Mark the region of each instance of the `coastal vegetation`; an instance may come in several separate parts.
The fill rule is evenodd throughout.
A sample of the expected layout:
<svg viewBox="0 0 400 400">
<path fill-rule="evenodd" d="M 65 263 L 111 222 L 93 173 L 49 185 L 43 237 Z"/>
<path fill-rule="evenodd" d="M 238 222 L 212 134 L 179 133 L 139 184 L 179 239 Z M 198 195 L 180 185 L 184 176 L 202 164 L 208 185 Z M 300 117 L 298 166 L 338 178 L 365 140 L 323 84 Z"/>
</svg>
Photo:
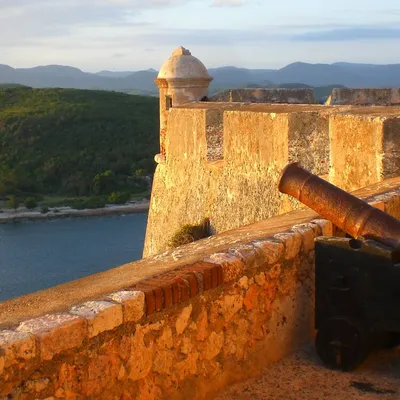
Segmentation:
<svg viewBox="0 0 400 400">
<path fill-rule="evenodd" d="M 210 228 L 210 222 L 209 218 L 204 218 L 200 223 L 196 224 L 186 224 L 180 227 L 174 234 L 169 242 L 169 247 L 174 248 L 208 237 L 211 235 Z"/>
<path fill-rule="evenodd" d="M 153 159 L 158 150 L 158 102 L 157 98 L 105 91 L 66 89 L 34 89 L 26 87 L 0 88 L 0 197 L 12 209 L 23 203 L 28 209 L 33 208 L 34 204 L 51 208 L 51 198 L 64 199 L 61 203 L 78 208 L 103 206 L 107 203 L 120 204 L 130 199 L 136 193 L 144 197 L 148 196 L 149 184 L 155 165 Z"/>
</svg>

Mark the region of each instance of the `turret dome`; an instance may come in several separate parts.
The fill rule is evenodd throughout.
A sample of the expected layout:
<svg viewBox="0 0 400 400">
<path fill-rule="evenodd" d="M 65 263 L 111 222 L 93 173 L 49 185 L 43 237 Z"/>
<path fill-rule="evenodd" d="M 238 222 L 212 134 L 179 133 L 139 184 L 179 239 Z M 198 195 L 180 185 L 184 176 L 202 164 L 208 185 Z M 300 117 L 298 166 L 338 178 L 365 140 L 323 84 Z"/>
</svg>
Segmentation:
<svg viewBox="0 0 400 400">
<path fill-rule="evenodd" d="M 168 59 L 162 66 L 158 75 L 158 79 L 206 79 L 211 81 L 212 79 L 203 63 L 198 59 L 191 55 L 190 51 L 181 46 L 176 49 Z"/>
</svg>

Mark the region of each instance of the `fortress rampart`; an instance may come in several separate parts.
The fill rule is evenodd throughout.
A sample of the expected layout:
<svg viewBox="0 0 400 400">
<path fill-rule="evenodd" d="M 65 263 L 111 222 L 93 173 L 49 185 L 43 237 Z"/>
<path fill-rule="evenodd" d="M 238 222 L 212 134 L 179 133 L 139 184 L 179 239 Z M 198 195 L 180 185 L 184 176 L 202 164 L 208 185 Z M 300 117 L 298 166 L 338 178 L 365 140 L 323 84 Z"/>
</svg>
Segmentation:
<svg viewBox="0 0 400 400">
<path fill-rule="evenodd" d="M 211 79 L 205 67 L 185 49 L 179 48 L 164 65 L 157 81 L 160 88 L 160 151 L 154 180 L 144 254 L 147 258 L 56 287 L 0 303 L 0 400 L 19 399 L 211 399 L 215 393 L 232 383 L 258 374 L 262 367 L 285 356 L 314 337 L 314 237 L 343 234 L 337 228 L 297 202 L 278 192 L 277 183 L 282 168 L 292 161 L 299 161 L 306 168 L 358 196 L 395 217 L 400 219 L 400 159 L 398 148 L 400 129 L 400 108 L 396 106 L 361 106 L 349 100 L 334 106 L 313 105 L 309 90 L 280 92 L 254 89 L 231 91 L 214 98 L 207 98 L 207 89 Z M 169 250 L 168 241 L 183 224 L 199 222 L 209 217 L 212 237 Z"/>
<path fill-rule="evenodd" d="M 213 398 L 215 393 L 232 383 L 258 374 L 264 366 L 291 353 L 313 338 L 314 298 L 314 240 L 315 236 L 339 234 L 329 221 L 319 219 L 312 211 L 302 209 L 227 232 L 145 259 L 73 282 L 16 299 L 0 303 L 0 399 L 198 399 Z M 359 190 L 356 195 L 394 216 L 400 218 L 400 177 Z"/>
<path fill-rule="evenodd" d="M 199 223 L 203 218 L 210 218 L 211 233 L 217 233 L 269 218 L 299 208 L 299 203 L 280 194 L 276 189 L 277 181 L 281 170 L 289 162 L 298 161 L 306 168 L 344 189 L 351 191 L 399 175 L 400 161 L 397 145 L 400 133 L 400 107 L 323 106 L 319 105 L 195 102 L 173 107 L 168 112 L 168 128 L 164 143 L 165 155 L 162 163 L 158 164 L 154 180 L 146 238 L 144 257 L 166 250 L 170 239 L 182 225 Z"/>
</svg>

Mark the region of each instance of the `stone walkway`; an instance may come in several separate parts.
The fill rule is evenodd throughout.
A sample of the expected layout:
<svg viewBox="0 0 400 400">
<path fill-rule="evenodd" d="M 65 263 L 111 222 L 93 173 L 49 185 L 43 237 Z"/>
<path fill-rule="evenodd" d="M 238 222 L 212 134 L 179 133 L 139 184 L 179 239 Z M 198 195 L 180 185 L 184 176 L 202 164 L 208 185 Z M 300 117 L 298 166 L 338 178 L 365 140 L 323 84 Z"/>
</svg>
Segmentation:
<svg viewBox="0 0 400 400">
<path fill-rule="evenodd" d="M 312 346 L 264 369 L 261 376 L 257 379 L 232 386 L 214 400 L 400 400 L 400 350 L 382 350 L 372 355 L 358 370 L 348 373 L 344 373 L 327 369 L 320 364 Z"/>
</svg>

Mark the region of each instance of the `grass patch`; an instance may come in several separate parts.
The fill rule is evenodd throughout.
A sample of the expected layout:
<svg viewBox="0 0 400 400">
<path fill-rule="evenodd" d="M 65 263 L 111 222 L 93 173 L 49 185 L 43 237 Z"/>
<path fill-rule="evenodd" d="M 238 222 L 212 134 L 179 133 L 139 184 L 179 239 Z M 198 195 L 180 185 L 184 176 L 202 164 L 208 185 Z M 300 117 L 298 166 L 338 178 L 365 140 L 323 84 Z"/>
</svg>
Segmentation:
<svg viewBox="0 0 400 400">
<path fill-rule="evenodd" d="M 210 236 L 210 222 L 208 218 L 204 218 L 199 224 L 186 224 L 181 227 L 172 237 L 169 243 L 169 247 L 173 248 L 193 242 Z"/>
</svg>

